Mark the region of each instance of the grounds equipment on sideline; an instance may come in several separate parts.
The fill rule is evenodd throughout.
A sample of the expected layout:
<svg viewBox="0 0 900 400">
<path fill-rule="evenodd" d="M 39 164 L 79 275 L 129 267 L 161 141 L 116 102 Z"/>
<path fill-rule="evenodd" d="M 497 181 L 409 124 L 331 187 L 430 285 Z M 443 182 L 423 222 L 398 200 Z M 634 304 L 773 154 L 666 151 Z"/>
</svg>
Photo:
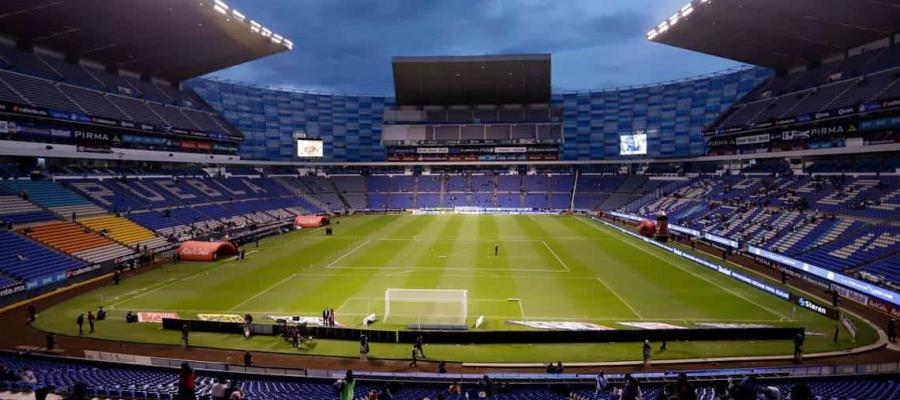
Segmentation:
<svg viewBox="0 0 900 400">
<path fill-rule="evenodd" d="M 467 316 L 467 290 L 445 289 L 410 289 L 388 288 L 385 292 L 385 323 L 394 324 L 439 325 L 465 325 Z"/>
</svg>

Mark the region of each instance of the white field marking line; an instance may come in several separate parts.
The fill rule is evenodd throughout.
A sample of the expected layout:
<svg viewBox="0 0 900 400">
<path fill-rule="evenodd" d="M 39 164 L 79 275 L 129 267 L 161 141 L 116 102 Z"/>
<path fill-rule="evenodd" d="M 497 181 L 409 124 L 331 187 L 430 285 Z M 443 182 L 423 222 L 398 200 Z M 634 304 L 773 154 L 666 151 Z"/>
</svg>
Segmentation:
<svg viewBox="0 0 900 400">
<path fill-rule="evenodd" d="M 624 304 L 634 315 L 638 317 L 639 320 L 645 320 L 645 318 L 628 302 L 608 285 L 599 277 L 596 277 L 596 281 L 600 283 L 603 286 L 611 293 L 618 298 L 620 302 Z"/>
<path fill-rule="evenodd" d="M 298 275 L 299 274 L 295 272 L 272 285 L 265 289 L 242 301 L 231 308 L 228 309 L 228 311 L 233 311 L 237 308 L 253 300 L 277 287 Z"/>
<path fill-rule="evenodd" d="M 335 314 L 338 314 L 347 304 L 353 300 L 353 298 L 348 298 L 335 310 Z"/>
<path fill-rule="evenodd" d="M 350 301 L 384 301 L 384 297 L 352 297 L 347 299 L 346 303 Z M 509 301 L 505 299 L 486 299 L 474 298 L 470 298 L 466 301 L 477 302 L 491 302 L 504 303 Z"/>
<path fill-rule="evenodd" d="M 367 244 L 371 242 L 371 239 L 367 239 L 366 241 L 354 248 L 346 252 L 342 255 L 328 264 L 325 268 L 331 269 L 334 265 L 344 258 L 358 250 Z"/>
<path fill-rule="evenodd" d="M 541 242 L 547 249 L 563 267 L 564 268 L 566 272 L 571 272 L 569 267 L 567 265 L 558 255 L 548 244 L 547 242 L 542 240 Z"/>
<path fill-rule="evenodd" d="M 128 309 L 135 312 L 166 312 L 189 313 L 209 313 L 214 314 L 218 313 L 253 314 L 286 315 L 299 315 L 320 316 L 321 310 L 317 311 L 295 311 L 289 310 L 271 311 L 249 310 L 233 310 L 229 311 L 213 310 L 187 309 L 157 309 L 153 308 L 137 309 L 132 309 Z M 769 319 L 718 319 L 696 318 L 654 318 L 653 321 L 668 322 L 732 322 L 736 323 L 740 322 L 753 323 L 783 323 L 783 320 Z M 590 316 L 571 317 L 549 316 L 531 316 L 531 320 L 586 321 L 629 322 L 638 322 L 642 321 L 631 318 L 590 317 Z M 512 319 L 521 318 L 521 315 L 486 315 L 486 318 L 497 319 Z M 371 313 L 360 313 L 342 312 L 341 315 L 367 315 Z M 126 311 L 123 309 L 110 309 L 117 312 Z M 497 301 L 508 302 L 505 300 L 499 300 Z"/>
<path fill-rule="evenodd" d="M 787 321 L 791 321 L 792 319 L 769 307 L 763 305 L 755 301 L 732 289 L 723 287 L 721 284 L 715 282 L 710 279 L 695 272 L 670 262 L 664 258 L 656 254 L 651 252 L 646 249 L 631 242 L 632 238 L 626 237 L 621 241 L 647 254 L 694 276 L 707 282 L 716 287 L 722 288 L 733 295 L 746 301 L 749 303 L 754 305 L 763 310 L 780 317 Z M 599 226 L 591 225 L 598 229 L 602 229 Z M 579 219 L 585 223 L 590 224 L 586 221 Z"/>
<path fill-rule="evenodd" d="M 210 268 L 202 270 L 194 274 L 189 275 L 181 278 L 177 278 L 167 283 L 158 286 L 152 289 L 141 292 L 135 295 L 116 302 L 109 305 L 110 306 L 115 306 L 123 303 L 146 295 L 157 291 L 175 284 L 195 277 L 208 272 L 214 267 L 210 267 Z"/>
<path fill-rule="evenodd" d="M 566 273 L 570 271 L 555 268 L 537 269 L 501 269 L 470 267 L 386 267 L 353 266 L 349 267 L 325 267 L 331 270 L 388 270 L 413 271 L 461 271 L 484 272 L 526 272 L 549 273 Z"/>
</svg>

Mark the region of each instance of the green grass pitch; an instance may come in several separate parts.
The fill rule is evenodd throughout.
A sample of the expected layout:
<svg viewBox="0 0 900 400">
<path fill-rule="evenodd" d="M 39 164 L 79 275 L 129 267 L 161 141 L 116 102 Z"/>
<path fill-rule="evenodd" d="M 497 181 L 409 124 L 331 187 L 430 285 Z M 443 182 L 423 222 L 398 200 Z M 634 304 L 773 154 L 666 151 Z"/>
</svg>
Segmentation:
<svg viewBox="0 0 900 400">
<path fill-rule="evenodd" d="M 94 337 L 143 342 L 178 344 L 179 334 L 150 323 L 124 324 L 126 311 L 172 311 L 190 319 L 200 313 L 254 314 L 257 323 L 272 314 L 317 316 L 325 306 L 335 308 L 338 322 L 348 326 L 360 326 L 363 316 L 373 312 L 382 317 L 386 288 L 467 289 L 469 325 L 481 314 L 487 321 L 480 329 L 526 329 L 506 322 L 512 320 L 586 321 L 618 329 L 630 329 L 619 322 L 660 322 L 689 327 L 702 322 L 745 323 L 807 327 L 807 353 L 845 349 L 876 341 L 876 332 L 859 320 L 860 336 L 853 342 L 843 329 L 836 345 L 830 337 L 836 323 L 579 216 L 554 216 L 450 215 L 442 216 L 384 215 L 344 217 L 334 227 L 334 236 L 327 238 L 322 230 L 305 230 L 263 240 L 258 249 L 248 245 L 245 262 L 228 259 L 210 263 L 184 262 L 139 275 L 116 286 L 108 285 L 40 312 L 36 327 L 66 335 L 76 334 L 75 316 L 104 304 L 111 319 L 99 323 Z M 571 362 L 639 360 L 639 343 L 601 344 L 503 345 L 427 345 L 426 354 L 433 359 L 475 362 Z M 236 335 L 193 333 L 192 344 L 220 348 L 356 357 L 359 348 L 355 342 L 319 340 L 296 350 L 274 337 L 256 337 L 248 341 Z M 658 359 L 752 355 L 791 354 L 790 341 L 730 342 L 670 342 L 668 351 L 653 356 Z M 408 354 L 408 345 L 372 344 L 371 358 L 405 358 Z M 494 243 L 499 244 L 500 255 L 494 256 Z M 377 322 L 374 327 L 396 328 Z"/>
</svg>

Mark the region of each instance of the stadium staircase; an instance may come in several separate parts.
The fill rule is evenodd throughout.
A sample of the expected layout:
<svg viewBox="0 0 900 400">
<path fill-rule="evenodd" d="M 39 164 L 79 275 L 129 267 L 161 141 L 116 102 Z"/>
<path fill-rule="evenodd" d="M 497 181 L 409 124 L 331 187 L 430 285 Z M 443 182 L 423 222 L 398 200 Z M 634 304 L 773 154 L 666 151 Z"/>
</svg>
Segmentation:
<svg viewBox="0 0 900 400">
<path fill-rule="evenodd" d="M 312 191 L 309 186 L 296 177 L 273 177 L 272 179 L 293 195 L 300 198 L 309 205 L 308 210 L 313 213 L 329 212 L 327 206 L 316 198 L 313 195 Z"/>
<path fill-rule="evenodd" d="M 64 221 L 60 221 L 24 229 L 20 231 L 25 236 L 90 263 L 99 263 L 133 255 L 135 252 L 131 249 L 78 225 Z"/>
<path fill-rule="evenodd" d="M 87 227 L 95 231 L 103 233 L 112 239 L 116 241 L 132 247 L 138 246 L 142 248 L 145 247 L 151 251 L 165 247 L 169 244 L 165 238 L 156 236 L 153 232 L 125 218 L 109 215 L 102 216 L 81 218 L 77 221 Z"/>
<path fill-rule="evenodd" d="M 640 175 L 628 175 L 624 180 L 599 206 L 600 209 L 608 210 L 617 209 L 635 200 L 643 194 L 638 190 L 648 179 L 648 177 Z"/>
</svg>

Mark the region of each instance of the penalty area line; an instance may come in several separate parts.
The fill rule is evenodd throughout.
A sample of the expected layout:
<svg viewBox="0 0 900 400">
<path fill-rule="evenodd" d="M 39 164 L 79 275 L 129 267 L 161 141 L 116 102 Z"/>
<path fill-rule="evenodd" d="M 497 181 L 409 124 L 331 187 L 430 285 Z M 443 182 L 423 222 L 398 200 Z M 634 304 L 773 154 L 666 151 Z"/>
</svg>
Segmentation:
<svg viewBox="0 0 900 400">
<path fill-rule="evenodd" d="M 346 252 L 342 255 L 327 265 L 326 266 L 325 268 L 330 269 L 336 264 L 340 261 L 361 248 L 371 242 L 371 239 L 368 239 L 356 247 Z"/>
<path fill-rule="evenodd" d="M 559 256 L 548 244 L 547 242 L 542 240 L 542 243 L 545 247 L 555 258 L 558 262 L 562 265 L 566 272 L 571 272 L 569 267 L 568 266 Z"/>
<path fill-rule="evenodd" d="M 628 302 L 608 285 L 599 277 L 596 277 L 596 281 L 602 285 L 630 310 L 631 312 L 641 320 L 645 320 L 645 318 Z"/>
</svg>

